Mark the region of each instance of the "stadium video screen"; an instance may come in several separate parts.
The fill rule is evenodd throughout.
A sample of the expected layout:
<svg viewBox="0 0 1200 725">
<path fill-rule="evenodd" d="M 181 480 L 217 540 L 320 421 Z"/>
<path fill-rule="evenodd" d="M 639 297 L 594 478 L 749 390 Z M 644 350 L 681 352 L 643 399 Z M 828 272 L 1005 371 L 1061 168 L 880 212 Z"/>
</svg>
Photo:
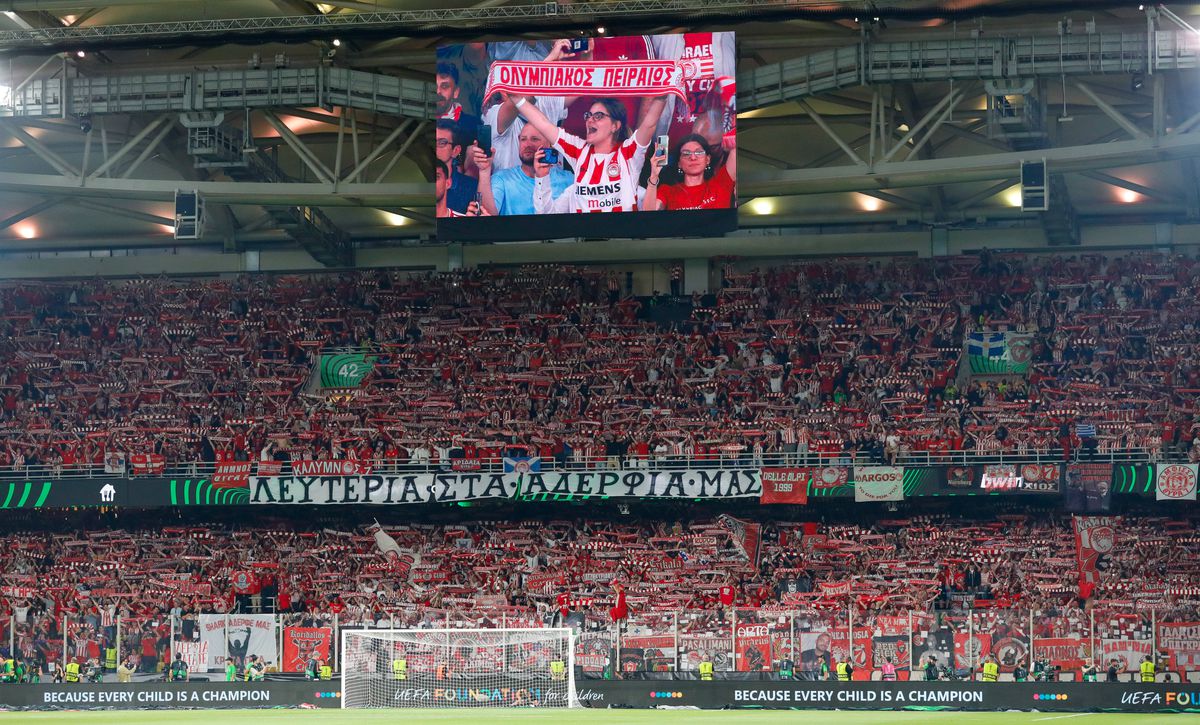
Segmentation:
<svg viewBox="0 0 1200 725">
<path fill-rule="evenodd" d="M 440 241 L 498 241 L 568 237 L 639 237 L 719 234 L 736 228 L 736 133 L 735 38 L 733 32 L 694 33 L 460 44 L 438 48 L 436 75 L 438 100 L 436 137 L 435 194 L 438 234 Z"/>
</svg>

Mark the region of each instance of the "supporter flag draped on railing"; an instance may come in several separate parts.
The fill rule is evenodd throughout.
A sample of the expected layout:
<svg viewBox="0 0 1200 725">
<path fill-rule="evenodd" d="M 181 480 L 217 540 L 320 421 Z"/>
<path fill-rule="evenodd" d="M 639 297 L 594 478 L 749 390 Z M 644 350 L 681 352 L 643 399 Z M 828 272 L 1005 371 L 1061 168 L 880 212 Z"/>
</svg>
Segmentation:
<svg viewBox="0 0 1200 725">
<path fill-rule="evenodd" d="M 1074 516 L 1074 523 L 1077 553 L 1079 597 L 1086 599 L 1091 596 L 1100 579 L 1100 571 L 1107 567 L 1114 549 L 1121 517 L 1099 516 Z"/>
<path fill-rule="evenodd" d="M 759 565 L 759 555 L 761 539 L 761 524 L 748 522 L 723 513 L 718 520 L 719 525 L 729 531 L 735 545 L 741 554 L 745 556 L 756 572 Z"/>
</svg>

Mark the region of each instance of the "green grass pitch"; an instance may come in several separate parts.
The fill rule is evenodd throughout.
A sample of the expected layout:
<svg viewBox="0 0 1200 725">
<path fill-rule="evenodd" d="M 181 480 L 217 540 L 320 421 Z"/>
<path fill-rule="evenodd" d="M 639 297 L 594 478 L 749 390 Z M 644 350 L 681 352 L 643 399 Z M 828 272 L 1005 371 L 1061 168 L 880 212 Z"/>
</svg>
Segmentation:
<svg viewBox="0 0 1200 725">
<path fill-rule="evenodd" d="M 920 725 L 927 723 L 938 725 L 1125 725 L 1164 724 L 1173 715 L 1165 714 L 974 712 L 927 712 L 801 711 L 594 710 L 392 709 L 388 710 L 216 710 L 170 711 L 34 712 L 0 714 L 0 723 L 7 725 L 25 724 L 134 725 L 256 725 L 264 723 L 285 723 L 301 725 L 349 725 L 377 723 L 435 723 L 439 725 L 469 725 L 506 723 L 608 725 Z"/>
</svg>

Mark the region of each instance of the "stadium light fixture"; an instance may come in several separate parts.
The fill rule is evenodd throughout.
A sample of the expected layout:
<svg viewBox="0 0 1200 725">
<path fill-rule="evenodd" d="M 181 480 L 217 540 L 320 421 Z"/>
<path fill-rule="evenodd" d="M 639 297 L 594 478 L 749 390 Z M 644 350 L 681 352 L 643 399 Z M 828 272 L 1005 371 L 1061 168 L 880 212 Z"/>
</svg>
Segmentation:
<svg viewBox="0 0 1200 725">
<path fill-rule="evenodd" d="M 334 48 L 335 47 L 340 47 L 342 43 L 342 42 L 339 38 L 335 38 L 331 41 Z"/>
<path fill-rule="evenodd" d="M 87 53 L 83 50 L 78 50 L 75 55 L 79 58 L 85 58 Z"/>
<path fill-rule="evenodd" d="M 753 213 L 760 215 L 767 215 L 772 214 L 775 210 L 775 203 L 772 199 L 766 198 L 756 198 L 749 203 L 750 209 Z"/>
<path fill-rule="evenodd" d="M 865 211 L 872 212 L 878 211 L 882 208 L 883 204 L 880 199 L 864 194 L 858 193 L 857 198 L 858 204 L 861 209 Z"/>
<path fill-rule="evenodd" d="M 1118 189 L 1118 199 L 1123 203 L 1135 203 L 1140 200 L 1140 195 L 1135 191 L 1128 189 Z"/>
<path fill-rule="evenodd" d="M 17 235 L 24 239 L 32 239 L 38 236 L 38 230 L 36 226 L 28 222 L 17 225 L 14 229 Z"/>
<path fill-rule="evenodd" d="M 606 27 L 604 26 L 598 26 L 596 30 L 597 34 L 602 36 L 606 34 Z"/>
<path fill-rule="evenodd" d="M 389 212 L 384 212 L 385 218 L 390 226 L 403 226 L 409 223 L 410 220 L 406 217 L 402 215 Z"/>
<path fill-rule="evenodd" d="M 1022 206 L 1021 185 L 1017 184 L 1002 192 L 1004 201 L 1007 206 L 1018 208 Z"/>
</svg>

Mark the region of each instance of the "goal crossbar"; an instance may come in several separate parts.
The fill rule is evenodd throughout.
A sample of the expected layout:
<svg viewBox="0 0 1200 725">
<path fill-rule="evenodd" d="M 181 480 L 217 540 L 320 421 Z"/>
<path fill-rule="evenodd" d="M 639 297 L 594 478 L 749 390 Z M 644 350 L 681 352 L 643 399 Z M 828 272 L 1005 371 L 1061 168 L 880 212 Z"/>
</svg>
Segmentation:
<svg viewBox="0 0 1200 725">
<path fill-rule="evenodd" d="M 568 628 L 480 629 L 342 629 L 339 654 L 342 708 L 444 707 L 579 707 L 575 681 L 575 632 Z"/>
</svg>

